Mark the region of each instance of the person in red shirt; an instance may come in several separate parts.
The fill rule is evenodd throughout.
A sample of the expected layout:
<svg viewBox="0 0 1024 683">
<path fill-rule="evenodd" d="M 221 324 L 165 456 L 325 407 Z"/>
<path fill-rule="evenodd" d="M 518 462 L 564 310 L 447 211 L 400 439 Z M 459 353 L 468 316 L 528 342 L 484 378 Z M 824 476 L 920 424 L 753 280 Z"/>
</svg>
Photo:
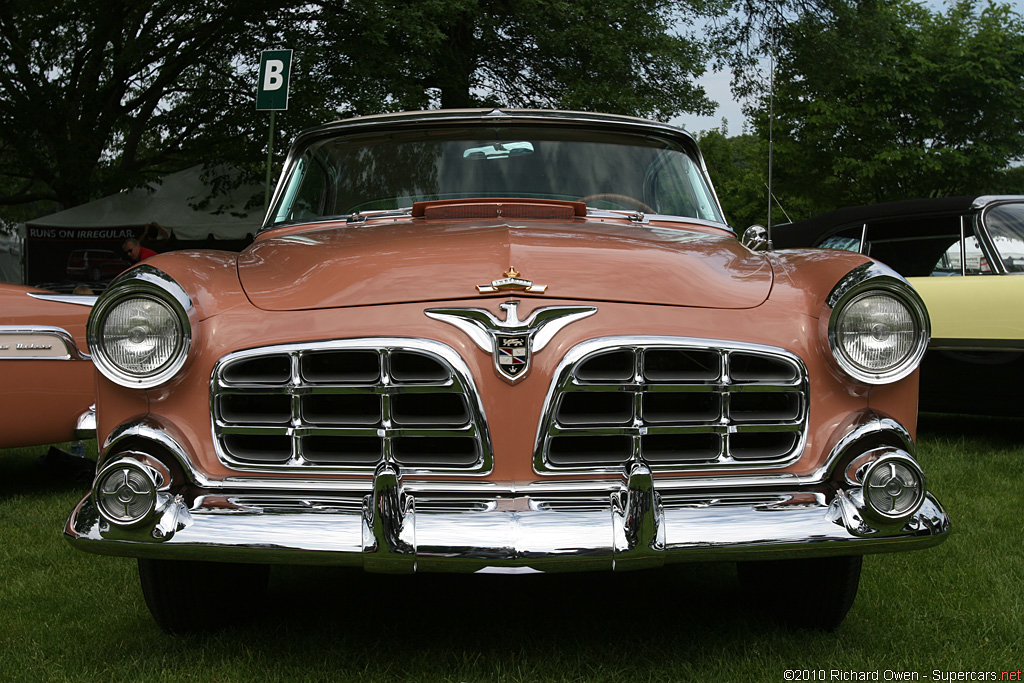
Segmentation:
<svg viewBox="0 0 1024 683">
<path fill-rule="evenodd" d="M 142 246 L 138 240 L 134 238 L 129 238 L 123 243 L 122 248 L 132 262 L 135 263 L 146 259 L 157 254 L 154 250 Z"/>
</svg>

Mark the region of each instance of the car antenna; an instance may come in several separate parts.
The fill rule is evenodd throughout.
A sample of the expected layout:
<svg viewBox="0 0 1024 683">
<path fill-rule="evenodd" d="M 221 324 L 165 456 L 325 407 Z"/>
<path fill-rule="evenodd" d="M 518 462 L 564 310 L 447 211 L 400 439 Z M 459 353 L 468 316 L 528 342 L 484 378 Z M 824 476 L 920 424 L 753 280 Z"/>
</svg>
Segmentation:
<svg viewBox="0 0 1024 683">
<path fill-rule="evenodd" d="M 792 218 L 789 216 L 788 212 L 785 211 L 784 207 L 775 195 L 771 191 L 771 189 L 767 183 L 764 184 L 769 193 L 770 197 L 774 199 L 775 204 L 778 205 L 783 214 L 785 215 L 787 222 L 792 222 Z"/>
</svg>

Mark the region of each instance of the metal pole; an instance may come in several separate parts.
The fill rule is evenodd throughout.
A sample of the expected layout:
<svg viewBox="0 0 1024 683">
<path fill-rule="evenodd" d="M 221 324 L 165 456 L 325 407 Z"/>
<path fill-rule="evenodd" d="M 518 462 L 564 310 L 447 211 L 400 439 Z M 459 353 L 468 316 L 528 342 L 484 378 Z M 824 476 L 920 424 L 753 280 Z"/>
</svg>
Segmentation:
<svg viewBox="0 0 1024 683">
<path fill-rule="evenodd" d="M 774 76 L 775 38 L 773 29 L 768 29 L 772 31 L 770 53 L 769 110 L 769 132 L 768 167 L 768 195 L 767 236 L 770 245 L 771 243 L 772 217 L 773 185 L 773 145 L 774 101 Z"/>
<path fill-rule="evenodd" d="M 271 188 L 272 166 L 274 134 L 275 110 L 272 109 L 270 113 L 270 122 L 266 176 L 265 200 L 264 204 L 265 210 L 269 210 Z"/>
</svg>

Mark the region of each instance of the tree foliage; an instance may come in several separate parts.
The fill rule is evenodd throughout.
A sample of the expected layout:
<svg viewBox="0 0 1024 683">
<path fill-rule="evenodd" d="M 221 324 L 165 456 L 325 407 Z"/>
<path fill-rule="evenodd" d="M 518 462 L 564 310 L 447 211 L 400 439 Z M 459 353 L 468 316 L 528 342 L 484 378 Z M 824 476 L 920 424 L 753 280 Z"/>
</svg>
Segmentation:
<svg viewBox="0 0 1024 683">
<path fill-rule="evenodd" d="M 721 130 L 702 131 L 698 138 L 709 172 L 729 224 L 740 230 L 755 224 L 768 225 L 768 142 L 751 132 L 729 137 Z M 800 188 L 787 188 L 773 182 L 772 192 L 771 221 L 773 225 L 812 215 L 817 211 L 812 198 L 800 193 Z"/>
<path fill-rule="evenodd" d="M 813 200 L 813 207 L 822 212 L 839 206 L 927 196 L 990 192 L 1004 180 L 1007 165 L 1024 155 L 1024 22 L 1008 5 L 984 4 L 962 0 L 937 13 L 912 0 L 854 0 L 836 5 L 831 16 L 806 15 L 781 30 L 774 110 L 775 167 L 778 186 Z M 768 102 L 764 99 L 754 118 L 757 132 L 766 139 L 769 122 Z"/>
<path fill-rule="evenodd" d="M 295 50 L 289 111 L 278 115 L 279 140 L 286 140 L 300 128 L 344 115 L 445 106 L 542 106 L 612 111 L 666 119 L 681 112 L 707 112 L 712 104 L 695 82 L 708 59 L 706 43 L 686 29 L 691 21 L 721 8 L 712 0 L 559 0 L 431 0 L 385 4 L 376 0 L 313 0 L 309 2 L 186 0 L 58 0 L 48 3 L 8 0 L 0 4 L 0 207 L 46 201 L 69 207 L 199 162 L 223 160 L 254 171 L 266 159 L 266 117 L 254 115 L 255 65 L 261 50 L 288 47 Z"/>
<path fill-rule="evenodd" d="M 289 111 L 277 114 L 277 153 L 297 130 L 335 117 L 434 107 L 512 106 L 609 111 L 666 120 L 681 113 L 708 113 L 712 105 L 696 80 L 713 60 L 732 66 L 736 93 L 753 99 L 753 128 L 735 139 L 713 130 L 702 140 L 727 213 L 736 225 L 766 221 L 768 104 L 759 58 L 771 51 L 778 61 L 774 101 L 775 195 L 793 218 L 842 205 L 914 196 L 1016 188 L 1021 175 L 1004 167 L 1024 154 L 1024 36 L 1021 17 L 1005 5 L 961 0 L 938 13 L 913 0 L 587 0 L 424 0 L 385 3 L 378 0 L 250 0 L 245 4 L 198 0 L 55 0 L 49 3 L 10 0 L 0 3 L 0 217 L 24 219 L 58 207 L 69 207 L 201 162 L 228 161 L 261 180 L 266 153 L 268 115 L 254 112 L 255 68 L 262 49 L 294 48 Z"/>
<path fill-rule="evenodd" d="M 92 199 L 98 194 L 132 186 L 202 156 L 208 131 L 233 107 L 253 106 L 240 98 L 237 55 L 263 41 L 263 28 L 273 23 L 274 3 L 257 0 L 244 4 L 207 1 L 158 0 L 154 2 L 70 0 L 41 3 L 24 0 L 6 0 L 0 10 L 0 204 L 50 200 L 67 207 Z"/>
<path fill-rule="evenodd" d="M 325 1 L 319 20 L 329 58 L 323 60 L 332 82 L 339 88 L 339 100 L 353 113 L 433 107 L 451 108 L 496 105 L 524 107 L 550 107 L 627 113 L 666 120 L 681 112 L 709 113 L 712 105 L 694 79 L 702 74 L 710 53 L 704 38 L 692 30 L 693 21 L 723 10 L 717 3 L 695 0 L 440 0 L 414 3 L 382 3 L 376 0 Z"/>
</svg>

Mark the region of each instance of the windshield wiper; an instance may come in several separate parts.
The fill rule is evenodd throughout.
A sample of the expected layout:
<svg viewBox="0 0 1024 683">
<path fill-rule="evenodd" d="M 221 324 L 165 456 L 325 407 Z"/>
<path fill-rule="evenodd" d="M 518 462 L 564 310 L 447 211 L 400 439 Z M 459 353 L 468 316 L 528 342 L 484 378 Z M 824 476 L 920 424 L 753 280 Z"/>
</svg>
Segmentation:
<svg viewBox="0 0 1024 683">
<path fill-rule="evenodd" d="M 357 211 L 351 214 L 345 215 L 346 223 L 352 224 L 365 222 L 369 218 L 405 217 L 411 215 L 412 207 L 407 208 L 380 210 L 365 212 Z"/>
</svg>

